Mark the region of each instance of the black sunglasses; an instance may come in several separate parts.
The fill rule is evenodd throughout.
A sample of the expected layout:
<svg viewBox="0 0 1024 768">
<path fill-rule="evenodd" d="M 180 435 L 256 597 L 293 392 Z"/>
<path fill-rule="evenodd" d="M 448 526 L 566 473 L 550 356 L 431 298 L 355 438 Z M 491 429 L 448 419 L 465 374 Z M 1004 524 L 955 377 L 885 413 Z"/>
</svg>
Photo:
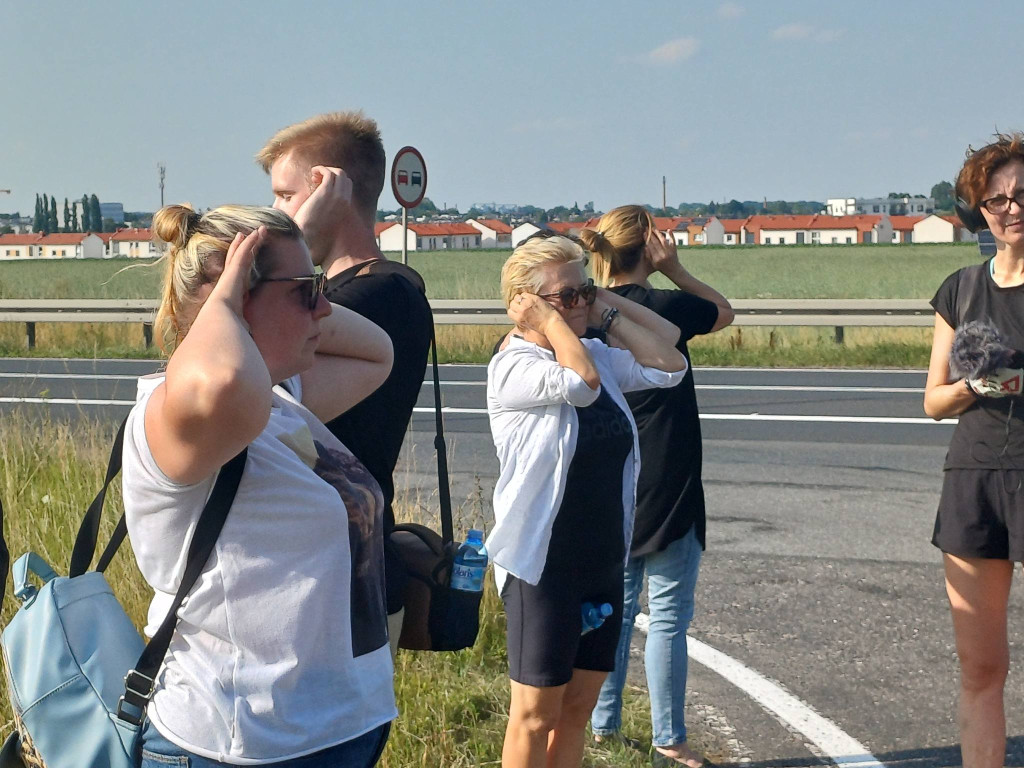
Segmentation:
<svg viewBox="0 0 1024 768">
<path fill-rule="evenodd" d="M 595 302 L 598 289 L 594 284 L 592 279 L 588 279 L 587 284 L 579 287 L 570 287 L 564 288 L 557 293 L 545 294 L 538 294 L 539 297 L 545 299 L 558 299 L 564 309 L 571 309 L 577 306 L 581 298 L 587 306 L 591 306 Z"/>
<path fill-rule="evenodd" d="M 1011 201 L 1016 202 L 1019 208 L 1024 208 L 1024 188 L 1016 191 L 1012 197 L 1008 197 L 1004 195 L 999 195 L 981 201 L 980 205 L 986 209 L 990 214 L 1001 214 L 1007 212 L 1009 209 Z"/>
<path fill-rule="evenodd" d="M 327 281 L 326 274 L 321 272 L 310 275 L 302 276 L 279 278 L 270 278 L 261 280 L 262 283 L 279 282 L 300 282 L 304 283 L 302 297 L 308 309 L 312 311 L 316 309 L 319 299 L 324 293 Z"/>
</svg>

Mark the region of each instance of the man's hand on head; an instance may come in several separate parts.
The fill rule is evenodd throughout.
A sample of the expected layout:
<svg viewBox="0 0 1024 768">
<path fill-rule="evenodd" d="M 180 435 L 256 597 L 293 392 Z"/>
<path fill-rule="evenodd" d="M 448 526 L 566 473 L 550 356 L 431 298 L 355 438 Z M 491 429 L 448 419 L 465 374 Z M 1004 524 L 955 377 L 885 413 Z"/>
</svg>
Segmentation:
<svg viewBox="0 0 1024 768">
<path fill-rule="evenodd" d="M 332 248 L 340 225 L 352 208 L 352 181 L 340 168 L 323 166 L 313 166 L 310 170 L 310 181 L 312 192 L 295 213 L 294 219 L 302 231 L 314 263 L 319 264 Z"/>
</svg>

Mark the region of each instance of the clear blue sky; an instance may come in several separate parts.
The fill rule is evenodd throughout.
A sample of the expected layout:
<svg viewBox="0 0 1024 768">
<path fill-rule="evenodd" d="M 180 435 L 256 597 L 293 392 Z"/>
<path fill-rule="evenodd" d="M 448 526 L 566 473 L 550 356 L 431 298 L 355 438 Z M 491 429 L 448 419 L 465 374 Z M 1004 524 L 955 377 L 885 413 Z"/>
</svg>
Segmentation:
<svg viewBox="0 0 1024 768">
<path fill-rule="evenodd" d="M 1024 14 L 1015 0 L 978 3 L 918 0 L 673 2 L 418 2 L 114 1 L 2 2 L 0 158 L 0 187 L 14 190 L 0 199 L 0 211 L 32 212 L 36 191 L 74 199 L 88 192 L 136 211 L 158 207 L 157 161 L 167 163 L 166 202 L 188 200 L 199 206 L 270 201 L 267 179 L 251 158 L 276 129 L 324 110 L 362 108 L 379 122 L 389 156 L 406 143 L 420 148 L 429 167 L 429 198 L 465 209 L 473 202 L 530 203 L 547 207 L 591 200 L 601 209 L 628 202 L 660 203 L 662 174 L 668 176 L 668 202 L 884 195 L 892 190 L 927 194 L 934 182 L 953 178 L 968 143 L 983 144 L 995 129 L 1024 129 L 1020 71 Z M 386 188 L 380 207 L 397 207 Z"/>
</svg>

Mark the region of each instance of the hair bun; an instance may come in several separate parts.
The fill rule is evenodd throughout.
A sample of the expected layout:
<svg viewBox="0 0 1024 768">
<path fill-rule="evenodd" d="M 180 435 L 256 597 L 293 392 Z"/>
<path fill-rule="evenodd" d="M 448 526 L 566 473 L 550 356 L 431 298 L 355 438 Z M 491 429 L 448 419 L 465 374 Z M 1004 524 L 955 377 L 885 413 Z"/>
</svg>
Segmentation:
<svg viewBox="0 0 1024 768">
<path fill-rule="evenodd" d="M 180 249 L 186 245 L 192 233 L 201 220 L 201 214 L 197 213 L 189 204 L 164 206 L 153 216 L 153 226 L 154 232 L 158 238 L 176 248 Z"/>
</svg>

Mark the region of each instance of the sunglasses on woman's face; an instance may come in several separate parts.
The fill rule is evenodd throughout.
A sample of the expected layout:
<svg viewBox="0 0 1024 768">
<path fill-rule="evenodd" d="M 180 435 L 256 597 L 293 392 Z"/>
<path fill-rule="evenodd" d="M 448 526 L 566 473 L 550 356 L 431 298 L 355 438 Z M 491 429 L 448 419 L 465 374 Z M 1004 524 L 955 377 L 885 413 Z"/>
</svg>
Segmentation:
<svg viewBox="0 0 1024 768">
<path fill-rule="evenodd" d="M 276 282 L 303 282 L 301 294 L 303 300 L 307 308 L 311 311 L 315 310 L 320 298 L 324 293 L 327 280 L 325 273 L 320 272 L 311 275 L 281 278 L 271 278 L 260 281 L 265 283 Z"/>
<path fill-rule="evenodd" d="M 588 280 L 586 284 L 578 288 L 574 287 L 570 287 L 564 288 L 556 293 L 544 294 L 538 294 L 539 297 L 545 299 L 556 299 L 560 301 L 561 305 L 564 309 L 571 309 L 575 307 L 579 304 L 581 298 L 587 306 L 593 305 L 596 299 L 597 289 L 592 280 Z"/>
</svg>

